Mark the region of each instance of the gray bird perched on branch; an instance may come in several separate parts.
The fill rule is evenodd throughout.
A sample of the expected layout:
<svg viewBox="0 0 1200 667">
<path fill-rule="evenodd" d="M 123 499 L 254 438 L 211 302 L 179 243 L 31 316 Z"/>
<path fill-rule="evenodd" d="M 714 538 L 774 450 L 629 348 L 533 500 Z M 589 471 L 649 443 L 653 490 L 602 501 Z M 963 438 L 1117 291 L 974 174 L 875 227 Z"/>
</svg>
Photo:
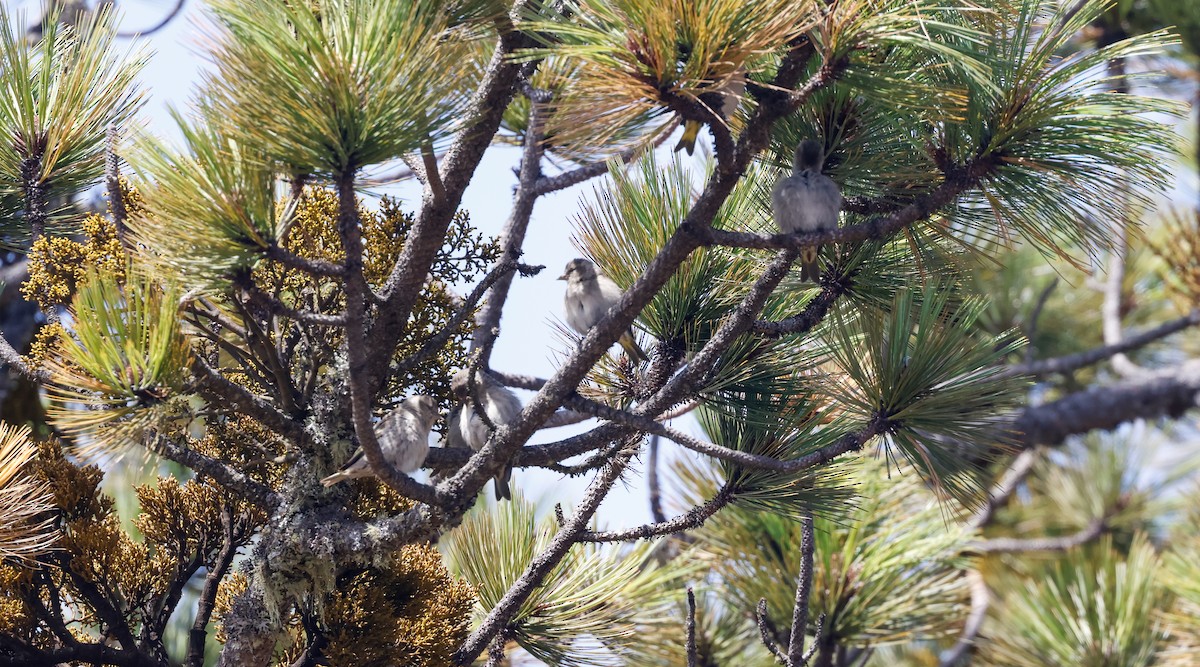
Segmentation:
<svg viewBox="0 0 1200 667">
<path fill-rule="evenodd" d="M 824 158 L 823 149 L 820 143 L 810 139 L 802 141 L 796 149 L 793 174 L 778 181 L 773 188 L 772 199 L 775 222 L 782 233 L 825 231 L 836 229 L 838 225 L 838 217 L 842 204 L 840 190 L 834 181 L 821 173 Z M 820 245 L 805 247 L 801 254 L 801 280 L 818 281 L 820 274 L 818 259 Z"/>
<path fill-rule="evenodd" d="M 597 271 L 594 264 L 585 258 L 576 258 L 567 263 L 563 274 L 557 279 L 567 281 L 564 303 L 566 322 L 578 333 L 585 334 L 618 302 L 622 294 L 620 288 L 610 279 Z M 630 329 L 621 335 L 618 342 L 635 361 L 643 362 L 648 359 L 646 354 L 637 344 Z"/>
<path fill-rule="evenodd" d="M 475 410 L 476 401 L 493 425 L 497 427 L 511 422 L 520 414 L 522 407 L 516 395 L 484 373 L 476 373 L 475 396 L 473 401 L 470 391 L 469 371 L 465 369 L 455 374 L 451 382 L 451 389 L 460 404 L 452 413 L 449 419 L 447 438 L 450 447 L 466 446 L 477 452 L 483 448 L 490 436 L 490 428 Z M 513 466 L 507 465 L 493 478 L 496 500 L 511 499 L 510 480 Z"/>
<path fill-rule="evenodd" d="M 421 467 L 428 453 L 428 440 L 432 427 L 438 416 L 435 398 L 423 395 L 416 395 L 405 399 L 375 426 L 375 434 L 384 458 L 396 469 L 409 474 Z M 373 472 L 361 448 L 358 448 L 339 471 L 322 479 L 321 483 L 326 487 L 351 479 L 373 476 Z"/>
</svg>

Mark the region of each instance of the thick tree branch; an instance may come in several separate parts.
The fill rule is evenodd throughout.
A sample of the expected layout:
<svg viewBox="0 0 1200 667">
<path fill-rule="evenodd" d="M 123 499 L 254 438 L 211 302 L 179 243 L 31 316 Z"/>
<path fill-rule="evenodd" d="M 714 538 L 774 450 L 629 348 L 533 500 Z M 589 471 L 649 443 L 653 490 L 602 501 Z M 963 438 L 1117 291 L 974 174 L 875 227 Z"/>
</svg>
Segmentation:
<svg viewBox="0 0 1200 667">
<path fill-rule="evenodd" d="M 1197 394 L 1200 390 L 1200 360 L 1190 360 L 1171 369 L 1147 373 L 1112 385 L 1095 387 L 1040 405 L 1027 407 L 1013 418 L 1013 429 L 1024 447 L 1061 444 L 1068 436 L 1086 433 L 1092 430 L 1109 430 L 1123 423 L 1138 419 L 1176 418 L 1197 405 Z"/>
<path fill-rule="evenodd" d="M 514 63 L 510 56 L 517 50 L 535 45 L 530 37 L 513 29 L 510 22 L 503 31 L 481 83 L 464 116 L 463 130 L 444 158 L 441 168 L 444 197 L 434 197 L 427 188 L 422 200 L 421 210 L 408 235 L 405 245 L 381 291 L 382 303 L 367 338 L 368 348 L 364 352 L 370 363 L 366 385 L 374 391 L 379 390 L 391 356 L 404 331 L 429 269 L 444 241 L 446 231 L 485 151 L 499 127 L 504 110 L 508 107 L 522 76 L 532 72 L 536 63 Z M 518 0 L 511 9 L 511 16 L 519 15 L 526 6 L 527 0 Z"/>
<path fill-rule="evenodd" d="M 241 497 L 268 512 L 273 512 L 281 505 L 282 499 L 276 492 L 252 479 L 241 471 L 221 461 L 181 445 L 160 434 L 152 434 L 147 437 L 146 447 L 168 459 L 185 466 L 202 475 L 209 477 L 221 485 L 235 492 Z"/>
<path fill-rule="evenodd" d="M 368 289 L 363 271 L 363 247 L 354 181 L 354 169 L 338 176 L 338 231 L 347 257 L 344 264 L 346 277 L 346 343 L 351 414 L 355 435 L 365 457 L 376 476 L 393 489 L 405 497 L 427 503 L 437 502 L 433 487 L 420 483 L 398 470 L 385 458 L 375 433 L 372 418 L 372 406 L 374 395 L 371 379 L 379 370 L 372 367 L 373 359 L 368 355 L 366 339 L 366 302 Z"/>
</svg>

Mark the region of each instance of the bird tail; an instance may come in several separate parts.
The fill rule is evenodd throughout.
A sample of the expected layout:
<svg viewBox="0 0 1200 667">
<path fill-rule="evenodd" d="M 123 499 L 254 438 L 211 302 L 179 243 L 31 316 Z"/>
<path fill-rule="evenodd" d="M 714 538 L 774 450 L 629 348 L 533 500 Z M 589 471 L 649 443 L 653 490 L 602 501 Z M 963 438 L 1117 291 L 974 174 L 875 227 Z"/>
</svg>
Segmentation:
<svg viewBox="0 0 1200 667">
<path fill-rule="evenodd" d="M 684 133 L 674 149 L 677 153 L 680 149 L 685 149 L 689 156 L 694 153 L 695 144 L 701 127 L 700 121 L 689 120 L 685 122 Z"/>
<path fill-rule="evenodd" d="M 804 248 L 801 252 L 800 262 L 801 264 L 801 281 L 810 281 L 814 283 L 818 282 L 820 277 L 819 256 L 819 246 L 810 246 Z"/>
<path fill-rule="evenodd" d="M 512 497 L 510 485 L 512 470 L 512 466 L 506 466 L 500 473 L 495 476 L 493 481 L 496 500 L 511 500 Z"/>
<path fill-rule="evenodd" d="M 648 355 L 638 345 L 631 333 L 627 331 L 620 338 L 618 342 L 626 352 L 635 362 L 642 363 L 648 361 Z"/>
</svg>

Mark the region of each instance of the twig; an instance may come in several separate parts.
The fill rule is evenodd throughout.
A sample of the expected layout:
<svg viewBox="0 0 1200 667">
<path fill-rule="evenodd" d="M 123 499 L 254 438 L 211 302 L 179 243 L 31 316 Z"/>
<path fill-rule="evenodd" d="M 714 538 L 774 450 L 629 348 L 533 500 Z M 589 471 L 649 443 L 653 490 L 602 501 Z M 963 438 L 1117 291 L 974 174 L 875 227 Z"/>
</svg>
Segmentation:
<svg viewBox="0 0 1200 667">
<path fill-rule="evenodd" d="M 1108 271 L 1102 307 L 1103 340 L 1106 346 L 1118 345 L 1122 339 L 1122 309 L 1124 298 L 1124 283 L 1128 246 L 1128 232 L 1126 216 L 1127 201 L 1120 201 L 1119 206 L 1119 213 L 1113 224 L 1113 244 L 1108 263 Z M 1124 353 L 1119 352 L 1112 355 L 1111 360 L 1113 369 L 1121 375 L 1129 376 L 1139 374 L 1143 369 L 1129 359 Z"/>
<path fill-rule="evenodd" d="M 523 245 L 534 207 L 539 196 L 534 187 L 542 173 L 541 166 L 543 151 L 545 105 L 537 102 L 532 102 L 518 176 L 518 182 L 511 212 L 501 233 L 502 256 L 508 261 L 515 261 L 522 253 Z M 484 349 L 489 350 L 483 360 L 485 366 L 490 366 L 490 350 L 498 333 L 499 324 L 512 282 L 511 274 L 505 274 L 498 277 L 486 302 L 481 309 L 477 317 L 475 330 L 472 336 L 471 350 Z"/>
<path fill-rule="evenodd" d="M 711 499 L 672 519 L 618 531 L 582 531 L 577 539 L 581 542 L 606 542 L 627 541 L 639 539 L 647 539 L 697 528 L 718 511 L 734 499 L 735 489 L 726 482 Z"/>
<path fill-rule="evenodd" d="M 199 597 L 195 619 L 189 632 L 186 663 L 187 667 L 204 667 L 205 644 L 207 635 L 206 629 L 214 607 L 219 585 L 228 571 L 237 550 L 234 532 L 234 522 L 229 505 L 224 505 L 221 512 L 221 521 L 224 532 L 222 546 L 212 566 L 207 574 Z"/>
<path fill-rule="evenodd" d="M 297 269 L 314 275 L 336 277 L 344 275 L 344 267 L 325 260 L 304 258 L 276 244 L 272 244 L 266 248 L 265 255 L 268 259 L 279 262 L 291 268 Z"/>
<path fill-rule="evenodd" d="M 34 369 L 30 367 L 21 354 L 16 351 L 4 335 L 0 332 L 0 360 L 26 378 L 36 383 L 43 383 L 49 380 L 49 374 L 43 369 Z"/>
<path fill-rule="evenodd" d="M 484 667 L 500 667 L 503 663 L 505 656 L 504 648 L 506 642 L 502 633 L 497 635 L 489 645 L 488 650 L 488 659 Z"/>
<path fill-rule="evenodd" d="M 441 180 L 438 166 L 437 157 L 430 142 L 425 142 L 421 147 L 422 164 L 426 176 L 427 184 L 431 191 L 435 201 L 439 201 L 445 198 L 445 190 Z"/>
<path fill-rule="evenodd" d="M 1028 362 L 1010 367 L 1001 372 L 1001 377 L 1009 377 L 1027 375 L 1038 377 L 1056 373 L 1067 373 L 1097 363 L 1120 353 L 1135 350 L 1172 334 L 1200 324 L 1200 310 L 1195 310 L 1183 317 L 1168 322 L 1133 336 L 1125 337 L 1115 344 L 1101 346 L 1081 353 L 1048 359 Z"/>
<path fill-rule="evenodd" d="M 1034 466 L 1040 457 L 1039 449 L 1033 448 L 1022 451 L 1012 462 L 1002 477 L 992 489 L 985 504 L 966 522 L 966 527 L 978 530 L 987 525 L 998 508 L 1003 505 L 1032 470 Z"/>
<path fill-rule="evenodd" d="M 1088 543 L 1101 535 L 1106 527 L 1107 518 L 1100 518 L 1092 521 L 1087 527 L 1073 534 L 1056 537 L 1038 538 L 995 538 L 973 541 L 966 545 L 965 550 L 981 554 L 1000 553 L 1020 553 L 1038 551 L 1064 551 Z"/>
<path fill-rule="evenodd" d="M 868 428 L 859 433 L 850 434 L 848 439 L 844 438 L 822 450 L 792 459 L 784 460 L 732 449 L 696 438 L 664 425 L 652 419 L 605 405 L 577 395 L 566 397 L 563 404 L 577 411 L 588 413 L 616 422 L 626 424 L 643 432 L 663 436 L 691 450 L 753 470 L 766 470 L 780 472 L 799 472 L 828 461 L 819 453 L 825 449 L 837 451 L 835 456 L 859 448 L 878 433 L 875 428 Z"/>
<path fill-rule="evenodd" d="M 767 606 L 765 598 L 760 598 L 755 610 L 756 620 L 760 635 L 760 639 L 764 645 L 780 665 L 787 666 L 787 658 L 780 649 L 775 637 L 779 633 L 769 618 Z"/>
<path fill-rule="evenodd" d="M 525 265 L 508 259 L 501 259 L 462 302 L 454 313 L 437 333 L 429 337 L 418 351 L 397 363 L 392 373 L 397 374 L 405 373 L 415 368 L 444 346 L 454 334 L 460 324 L 465 321 L 488 290 L 498 281 L 515 270 L 525 275 L 535 275 L 546 267 Z"/>
<path fill-rule="evenodd" d="M 809 600 L 813 571 L 813 559 L 815 546 L 813 517 L 811 515 L 803 517 L 801 524 L 801 568 L 798 578 L 788 649 L 788 667 L 803 667 L 806 663 L 804 656 L 804 640 L 807 627 Z"/>
<path fill-rule="evenodd" d="M 539 195 L 546 194 L 568 188 L 596 177 L 608 174 L 611 160 L 587 164 L 567 172 L 550 177 L 543 176 L 539 178 L 535 186 L 535 193 Z M 678 124 L 678 120 L 674 119 L 667 127 L 662 129 L 659 135 L 649 146 L 641 145 L 632 147 L 619 153 L 614 159 L 623 164 L 628 164 L 644 154 L 652 151 L 667 140 Z"/>
<path fill-rule="evenodd" d="M 1033 343 L 1041 313 L 1051 294 L 1058 284 L 1059 280 L 1055 276 L 1040 294 L 1030 314 L 1028 324 L 1025 328 L 1025 335 L 1029 343 L 1026 352 L 1025 362 L 1028 363 L 1032 361 L 1035 350 Z"/>
<path fill-rule="evenodd" d="M 689 586 L 686 591 L 687 601 L 687 615 L 685 628 L 686 632 L 686 643 L 687 667 L 697 667 L 696 619 L 696 603 L 693 589 Z"/>
<path fill-rule="evenodd" d="M 185 0 L 177 0 L 176 4 L 164 18 L 160 22 L 145 30 L 132 32 L 116 32 L 115 37 L 124 39 L 138 37 L 146 37 L 155 33 L 167 26 L 180 12 L 183 8 L 185 4 Z"/>
<path fill-rule="evenodd" d="M 111 215 L 118 241 L 127 248 L 126 223 L 128 217 L 124 199 L 120 186 L 120 158 L 118 152 L 120 141 L 119 129 L 115 123 L 110 123 L 107 130 L 107 142 L 105 160 L 105 179 Z"/>
<path fill-rule="evenodd" d="M 306 445 L 309 441 L 309 437 L 301 424 L 289 418 L 265 400 L 239 385 L 223 377 L 200 356 L 195 356 L 191 368 L 196 381 L 196 389 L 203 395 L 214 399 L 224 408 L 240 412 L 254 418 L 268 428 L 298 445 Z"/>
<path fill-rule="evenodd" d="M 971 610 L 966 620 L 962 633 L 954 646 L 943 652 L 939 657 L 939 667 L 956 667 L 962 659 L 974 647 L 975 641 L 985 621 L 991 600 L 990 591 L 983 576 L 979 571 L 972 569 L 966 572 L 971 594 Z"/>
<path fill-rule="evenodd" d="M 261 306 L 273 314 L 300 322 L 319 326 L 340 327 L 346 325 L 346 316 L 342 314 L 333 315 L 298 309 L 288 306 L 278 299 L 264 292 L 252 285 L 248 285 L 245 291 L 251 303 Z"/>
<path fill-rule="evenodd" d="M 654 434 L 649 440 L 649 447 L 646 474 L 649 498 L 649 504 L 652 517 L 656 523 L 662 523 L 666 521 L 666 517 L 662 507 L 661 492 L 658 470 L 658 445 L 660 436 Z"/>
</svg>

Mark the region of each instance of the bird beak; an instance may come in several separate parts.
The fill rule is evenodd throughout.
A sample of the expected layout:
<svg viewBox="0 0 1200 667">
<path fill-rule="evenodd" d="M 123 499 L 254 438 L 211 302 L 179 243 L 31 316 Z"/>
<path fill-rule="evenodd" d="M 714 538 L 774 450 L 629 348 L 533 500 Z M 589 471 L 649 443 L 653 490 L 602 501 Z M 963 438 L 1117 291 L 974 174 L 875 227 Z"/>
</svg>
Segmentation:
<svg viewBox="0 0 1200 667">
<path fill-rule="evenodd" d="M 568 280 L 568 275 L 569 274 L 565 273 L 556 278 L 556 280 L 561 280 L 563 281 Z"/>
</svg>

